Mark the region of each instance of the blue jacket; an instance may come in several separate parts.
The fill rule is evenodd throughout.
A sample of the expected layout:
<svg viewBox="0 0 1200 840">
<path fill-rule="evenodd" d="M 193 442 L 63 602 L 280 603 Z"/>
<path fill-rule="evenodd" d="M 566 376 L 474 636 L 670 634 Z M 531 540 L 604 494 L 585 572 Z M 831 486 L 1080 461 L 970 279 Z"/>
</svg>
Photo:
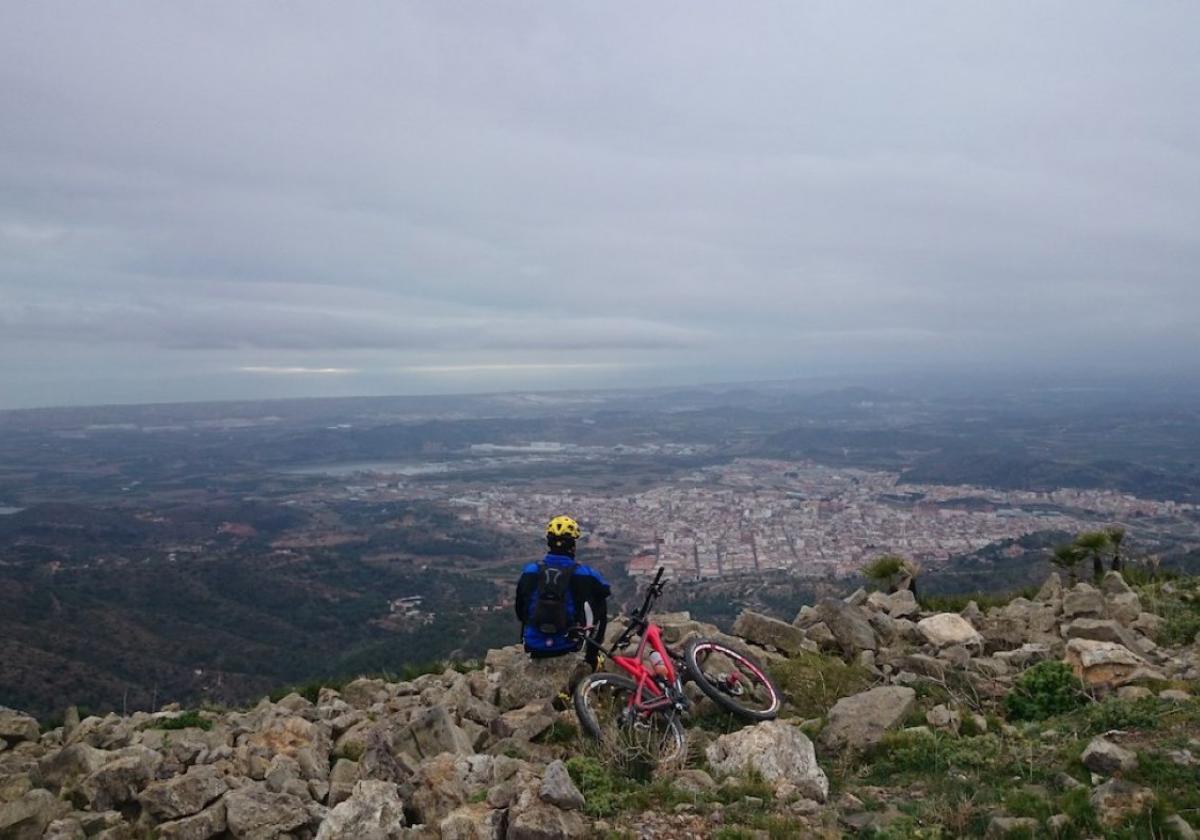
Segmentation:
<svg viewBox="0 0 1200 840">
<path fill-rule="evenodd" d="M 608 583 L 598 571 L 567 556 L 547 554 L 542 562 L 550 566 L 566 569 L 575 566 L 567 598 L 568 617 L 572 623 L 583 624 L 586 620 L 583 610 L 584 604 L 591 609 L 591 622 L 595 629 L 592 634 L 593 638 L 602 641 L 607 621 L 607 599 L 611 591 Z M 555 656 L 577 651 L 583 646 L 582 641 L 570 638 L 565 634 L 546 635 L 527 623 L 537 601 L 540 576 L 540 563 L 529 563 L 523 569 L 517 587 L 515 602 L 516 615 L 523 625 L 522 637 L 525 648 L 532 656 Z M 589 650 L 589 660 L 595 659 L 594 651 Z"/>
</svg>

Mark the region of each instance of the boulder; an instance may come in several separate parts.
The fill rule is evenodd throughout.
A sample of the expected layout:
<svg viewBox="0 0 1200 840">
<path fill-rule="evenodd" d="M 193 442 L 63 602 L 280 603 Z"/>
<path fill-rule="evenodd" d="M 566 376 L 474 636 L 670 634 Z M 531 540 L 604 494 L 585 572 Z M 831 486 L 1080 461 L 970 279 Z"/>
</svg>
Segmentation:
<svg viewBox="0 0 1200 840">
<path fill-rule="evenodd" d="M 228 830 L 237 840 L 273 840 L 306 824 L 311 820 L 305 802 L 292 794 L 271 792 L 263 783 L 249 783 L 226 794 L 223 800 L 226 806 Z"/>
<path fill-rule="evenodd" d="M 350 798 L 331 809 L 318 830 L 317 840 L 398 840 L 404 836 L 405 819 L 399 790 L 394 783 L 374 780 L 362 780 L 355 785 Z"/>
<path fill-rule="evenodd" d="M 847 747 L 853 749 L 865 747 L 880 741 L 886 731 L 898 727 L 906 718 L 915 704 L 916 694 L 913 689 L 905 686 L 882 686 L 838 700 L 829 712 L 827 723 L 821 734 L 822 743 L 832 749 Z"/>
<path fill-rule="evenodd" d="M 935 729 L 944 730 L 957 735 L 961 725 L 961 713 L 943 704 L 939 704 L 930 709 L 926 714 L 926 722 Z"/>
<path fill-rule="evenodd" d="M 816 622 L 810 626 L 804 631 L 807 639 L 818 646 L 819 650 L 831 651 L 840 650 L 839 644 L 827 625 L 823 622 Z"/>
<path fill-rule="evenodd" d="M 1101 736 L 1093 739 L 1085 749 L 1081 757 L 1081 761 L 1085 767 L 1094 772 L 1106 775 L 1130 771 L 1136 768 L 1137 764 L 1136 754 L 1129 750 L 1123 748 Z"/>
<path fill-rule="evenodd" d="M 846 660 L 852 660 L 860 650 L 878 650 L 878 643 L 875 633 L 863 612 L 836 598 L 823 598 L 816 607 L 819 619 L 829 628 Z"/>
<path fill-rule="evenodd" d="M 1161 632 L 1162 628 L 1165 623 L 1165 619 L 1153 613 L 1147 612 L 1141 612 L 1138 617 L 1128 625 L 1133 629 L 1138 631 L 1150 637 L 1156 637 Z"/>
<path fill-rule="evenodd" d="M 1103 617 L 1105 613 L 1105 602 L 1102 593 L 1094 587 L 1086 583 L 1081 582 L 1065 592 L 1063 598 L 1062 615 L 1067 619 L 1079 617 Z"/>
<path fill-rule="evenodd" d="M 994 654 L 995 658 L 1017 669 L 1022 669 L 1052 657 L 1052 651 L 1049 645 L 1037 643 L 1025 643 L 1015 650 L 999 651 Z"/>
<path fill-rule="evenodd" d="M 721 775 L 741 775 L 748 771 L 758 772 L 764 780 L 778 788 L 785 785 L 805 797 L 823 802 L 827 799 L 829 788 L 828 778 L 817 763 L 812 741 L 797 727 L 780 721 L 768 721 L 721 736 L 707 747 L 705 754 L 713 770 Z"/>
<path fill-rule="evenodd" d="M 329 756 L 332 748 L 328 731 L 322 726 L 295 714 L 276 718 L 262 728 L 246 737 L 243 745 L 249 750 L 269 758 L 278 755 L 284 755 L 295 759 L 299 764 L 305 779 L 327 779 L 329 767 Z"/>
<path fill-rule="evenodd" d="M 1141 677 L 1151 678 L 1153 672 L 1141 657 L 1122 645 L 1116 643 L 1077 638 L 1068 641 L 1064 660 L 1088 686 L 1117 686 Z"/>
<path fill-rule="evenodd" d="M 41 785 L 55 792 L 62 790 L 75 780 L 86 776 L 94 772 L 114 757 L 112 753 L 93 747 L 85 743 L 74 743 L 52 753 L 39 760 L 34 774 Z"/>
<path fill-rule="evenodd" d="M 55 820 L 65 815 L 70 809 L 68 805 L 60 800 L 47 790 L 33 789 L 14 801 L 0 805 L 0 836 L 6 840 L 40 840 L 47 827 Z"/>
<path fill-rule="evenodd" d="M 536 701 L 526 706 L 505 712 L 490 722 L 489 731 L 498 738 L 514 738 L 527 741 L 533 740 L 552 726 L 557 718 L 550 704 L 540 701 Z"/>
<path fill-rule="evenodd" d="M 7 741 L 11 745 L 24 741 L 35 742 L 40 739 L 40 728 L 36 719 L 18 711 L 4 707 L 0 707 L 0 739 Z"/>
<path fill-rule="evenodd" d="M 743 610 L 733 625 L 733 633 L 755 644 L 772 647 L 790 655 L 795 655 L 804 650 L 805 634 L 798 628 L 785 622 L 748 610 Z"/>
<path fill-rule="evenodd" d="M 1135 594 L 1133 590 L 1124 579 L 1121 573 L 1111 570 L 1104 573 L 1103 577 L 1100 584 L 1100 590 L 1104 596 L 1108 597 L 1125 594 Z"/>
<path fill-rule="evenodd" d="M 86 834 L 79 819 L 71 817 L 57 819 L 48 825 L 41 840 L 86 840 Z"/>
<path fill-rule="evenodd" d="M 346 703 L 355 708 L 366 709 L 377 703 L 385 702 L 389 697 L 388 684 L 380 679 L 358 678 L 344 686 L 340 693 L 340 698 Z"/>
<path fill-rule="evenodd" d="M 519 646 L 489 650 L 485 660 L 485 671 L 498 688 L 496 704 L 501 711 L 519 708 L 535 701 L 550 702 L 569 687 L 572 674 L 582 661 L 579 656 L 573 655 L 533 660 Z"/>
<path fill-rule="evenodd" d="M 1042 585 L 1033 600 L 1043 603 L 1048 603 L 1052 604 L 1060 602 L 1063 596 L 1063 588 L 1061 578 L 1059 574 L 1055 572 L 1050 575 Z"/>
<path fill-rule="evenodd" d="M 439 823 L 440 840 L 503 840 L 505 833 L 505 824 L 506 812 L 502 809 L 494 809 L 486 802 L 463 805 L 454 810 Z"/>
<path fill-rule="evenodd" d="M 334 807 L 349 798 L 355 785 L 359 779 L 360 768 L 358 763 L 344 758 L 337 761 L 330 773 L 329 780 L 329 790 L 327 798 L 328 807 Z"/>
<path fill-rule="evenodd" d="M 562 809 L 569 810 L 575 810 L 582 809 L 585 803 L 585 799 L 572 780 L 564 763 L 560 760 L 555 760 L 546 766 L 539 792 L 539 796 L 542 800 Z"/>
<path fill-rule="evenodd" d="M 1116 643 L 1131 649 L 1136 649 L 1138 641 L 1134 634 L 1116 621 L 1111 619 L 1078 618 L 1063 627 L 1063 632 L 1067 639 L 1081 638 Z"/>
<path fill-rule="evenodd" d="M 1090 797 L 1090 801 L 1101 824 L 1106 827 L 1115 828 L 1130 818 L 1142 813 L 1153 804 L 1156 798 L 1152 790 L 1118 779 L 1113 779 L 1095 788 Z"/>
<path fill-rule="evenodd" d="M 928 643 L 938 648 L 959 645 L 978 651 L 983 651 L 983 638 L 975 628 L 960 615 L 952 613 L 940 613 L 923 619 L 917 623 L 917 629 Z"/>
<path fill-rule="evenodd" d="M 890 600 L 888 594 L 878 591 L 873 591 L 867 596 L 866 605 L 870 610 L 880 612 L 887 612 L 890 607 Z"/>
<path fill-rule="evenodd" d="M 213 765 L 203 765 L 190 768 L 186 773 L 147 786 L 137 797 L 143 808 L 157 819 L 165 821 L 193 815 L 199 812 L 225 792 L 228 786 L 222 773 Z"/>
<path fill-rule="evenodd" d="M 893 618 L 906 618 L 919 613 L 919 605 L 913 593 L 905 588 L 888 596 L 888 613 Z"/>
<path fill-rule="evenodd" d="M 223 800 L 219 800 L 207 808 L 193 815 L 161 824 L 157 828 L 157 840 L 208 840 L 224 833 L 228 828 L 226 805 Z"/>
<path fill-rule="evenodd" d="M 473 753 L 471 740 L 464 730 L 457 725 L 451 715 L 444 707 L 436 706 L 427 709 L 398 731 L 394 743 L 395 747 L 419 760 L 446 752 L 455 754 L 468 755 Z"/>
<path fill-rule="evenodd" d="M 592 832 L 578 811 L 564 811 L 541 800 L 533 789 L 526 788 L 509 810 L 509 824 L 505 840 L 571 840 L 588 837 Z"/>
<path fill-rule="evenodd" d="M 162 760 L 162 755 L 144 747 L 136 746 L 120 750 L 115 757 L 84 778 L 79 784 L 79 791 L 93 811 L 106 811 L 134 800 L 137 794 L 154 778 Z"/>
</svg>

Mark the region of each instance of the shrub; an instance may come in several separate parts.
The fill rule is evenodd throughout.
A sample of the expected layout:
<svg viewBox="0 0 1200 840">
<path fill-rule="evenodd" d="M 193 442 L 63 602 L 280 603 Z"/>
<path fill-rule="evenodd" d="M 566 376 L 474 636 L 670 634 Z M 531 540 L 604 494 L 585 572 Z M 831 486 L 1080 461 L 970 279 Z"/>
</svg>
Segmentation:
<svg viewBox="0 0 1200 840">
<path fill-rule="evenodd" d="M 1133 701 L 1110 698 L 1092 705 L 1084 711 L 1084 730 L 1090 734 L 1099 734 L 1116 729 L 1136 729 L 1145 730 L 1158 728 L 1164 703 L 1154 698 L 1146 698 Z"/>
<path fill-rule="evenodd" d="M 165 730 L 177 730 L 189 728 L 198 728 L 206 731 L 211 729 L 213 725 L 212 720 L 201 716 L 197 710 L 189 710 L 171 718 L 163 719 L 151 722 L 147 728 Z"/>
<path fill-rule="evenodd" d="M 847 664 L 839 659 L 803 651 L 799 656 L 771 667 L 771 675 L 791 705 L 795 714 L 804 718 L 822 717 L 840 698 L 866 690 L 873 682 L 871 675 L 860 666 Z"/>
<path fill-rule="evenodd" d="M 1008 717 L 1013 720 L 1041 720 L 1055 715 L 1069 712 L 1089 701 L 1082 684 L 1065 662 L 1048 661 L 1037 664 L 1022 673 L 1005 699 L 1005 707 Z"/>
</svg>

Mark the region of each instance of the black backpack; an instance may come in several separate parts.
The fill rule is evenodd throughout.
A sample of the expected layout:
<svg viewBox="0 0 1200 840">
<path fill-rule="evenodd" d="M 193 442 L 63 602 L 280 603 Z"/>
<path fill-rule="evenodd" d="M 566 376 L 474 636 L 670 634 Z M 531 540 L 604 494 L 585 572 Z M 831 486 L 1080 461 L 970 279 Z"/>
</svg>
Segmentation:
<svg viewBox="0 0 1200 840">
<path fill-rule="evenodd" d="M 529 623 L 544 635 L 556 635 L 564 633 L 571 625 L 571 617 L 568 613 L 568 597 L 572 577 L 576 568 L 574 564 L 566 568 L 543 563 L 539 564 L 537 595 Z"/>
</svg>

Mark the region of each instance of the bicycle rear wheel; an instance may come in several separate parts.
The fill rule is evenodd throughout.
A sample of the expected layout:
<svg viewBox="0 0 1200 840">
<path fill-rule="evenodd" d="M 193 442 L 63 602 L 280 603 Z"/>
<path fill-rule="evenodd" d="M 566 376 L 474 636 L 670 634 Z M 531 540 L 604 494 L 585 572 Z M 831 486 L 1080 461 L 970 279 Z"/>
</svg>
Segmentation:
<svg viewBox="0 0 1200 840">
<path fill-rule="evenodd" d="M 602 750 L 613 752 L 617 757 L 647 759 L 659 764 L 682 761 L 686 753 L 685 733 L 677 715 L 670 711 L 640 712 L 630 708 L 630 700 L 636 695 L 637 687 L 633 680 L 620 674 L 596 673 L 590 675 L 576 685 L 573 696 L 576 714 L 585 733 L 600 742 Z"/>
<path fill-rule="evenodd" d="M 689 676 L 707 697 L 726 710 L 745 719 L 761 721 L 775 719 L 781 707 L 781 693 L 764 669 L 750 657 L 722 643 L 705 639 L 695 639 L 687 644 L 684 654 L 684 664 Z"/>
</svg>

